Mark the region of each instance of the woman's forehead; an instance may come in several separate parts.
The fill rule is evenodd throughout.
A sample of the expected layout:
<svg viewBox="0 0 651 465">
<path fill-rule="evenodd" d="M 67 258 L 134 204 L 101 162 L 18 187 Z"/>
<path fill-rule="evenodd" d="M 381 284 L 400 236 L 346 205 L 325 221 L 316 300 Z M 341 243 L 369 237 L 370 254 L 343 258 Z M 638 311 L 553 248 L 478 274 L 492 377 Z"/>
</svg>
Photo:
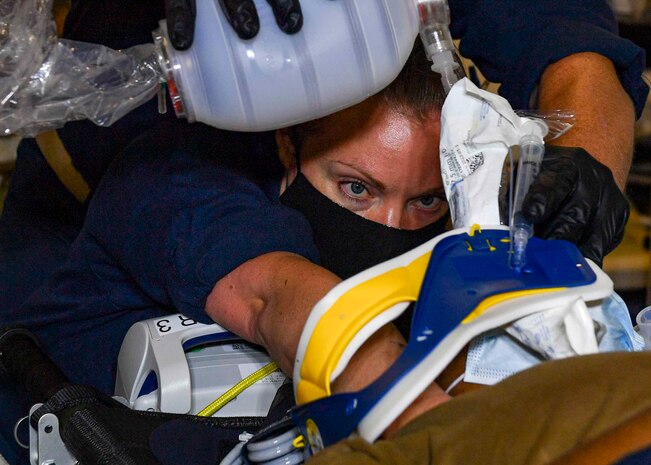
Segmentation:
<svg viewBox="0 0 651 465">
<path fill-rule="evenodd" d="M 357 173 L 364 173 L 363 178 L 372 178 L 381 184 L 401 191 L 410 185 L 418 193 L 440 187 L 439 148 L 440 118 L 436 115 L 421 121 L 389 108 L 377 109 L 371 112 L 364 113 L 358 110 L 339 121 L 345 120 L 349 125 L 337 126 L 332 121 L 326 137 L 311 144 L 310 156 L 305 157 L 307 162 L 314 161 L 333 174 L 353 176 Z M 361 122 L 359 127 L 352 126 L 353 121 Z"/>
<path fill-rule="evenodd" d="M 332 115 L 323 121 L 313 135 L 313 142 L 318 150 L 330 146 L 355 146 L 359 149 L 367 147 L 371 150 L 385 150 L 389 152 L 397 151 L 419 143 L 438 147 L 438 142 L 440 126 L 440 114 L 437 112 L 425 118 L 417 118 L 397 109 L 389 107 L 383 100 L 373 98 Z"/>
</svg>

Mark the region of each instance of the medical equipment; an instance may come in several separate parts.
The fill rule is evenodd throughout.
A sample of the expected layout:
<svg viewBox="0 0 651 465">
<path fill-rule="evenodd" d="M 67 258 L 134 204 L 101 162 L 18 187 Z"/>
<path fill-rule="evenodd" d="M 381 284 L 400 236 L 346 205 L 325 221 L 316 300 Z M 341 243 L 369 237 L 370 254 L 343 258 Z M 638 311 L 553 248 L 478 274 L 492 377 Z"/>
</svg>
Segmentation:
<svg viewBox="0 0 651 465">
<path fill-rule="evenodd" d="M 246 41 L 239 39 L 228 23 L 216 2 L 197 2 L 194 45 L 187 51 L 176 51 L 169 43 L 164 21 L 155 33 L 155 42 L 162 58 L 163 68 L 178 115 L 225 129 L 257 131 L 292 125 L 329 114 L 361 101 L 385 87 L 396 77 L 411 51 L 418 27 L 413 0 L 349 0 L 341 2 L 313 1 L 302 4 L 306 22 L 298 33 L 288 36 L 276 26 L 270 5 L 263 1 L 255 1 L 260 20 L 260 29 L 255 38 Z"/>
<path fill-rule="evenodd" d="M 408 57 L 418 33 L 418 18 L 414 0 L 381 0 L 311 1 L 302 5 L 305 21 L 301 31 L 289 36 L 278 29 L 269 3 L 255 0 L 261 26 L 256 38 L 241 41 L 227 22 L 216 1 L 198 1 L 194 45 L 188 51 L 177 51 L 168 43 L 164 21 L 154 35 L 154 43 L 139 45 L 121 52 L 101 46 L 57 38 L 51 14 L 51 0 L 9 1 L 0 10 L 3 45 L 1 55 L 9 73 L 0 77 L 0 128 L 4 134 L 15 133 L 30 135 L 61 126 L 67 121 L 87 118 L 100 125 L 109 125 L 159 92 L 162 83 L 171 95 L 174 108 L 178 115 L 225 129 L 256 131 L 278 128 L 324 116 L 352 105 L 381 90 L 396 77 Z"/>
<path fill-rule="evenodd" d="M 430 384 L 468 341 L 476 335 L 529 314 L 580 300 L 590 302 L 605 298 L 612 293 L 612 283 L 598 267 L 583 258 L 575 246 L 564 241 L 546 241 L 531 237 L 529 243 L 527 273 L 518 273 L 509 266 L 509 229 L 503 226 L 489 229 L 467 228 L 450 231 L 405 254 L 371 268 L 339 284 L 316 305 L 307 322 L 299 343 L 294 373 L 295 392 L 300 405 L 291 410 L 288 418 L 253 438 L 228 457 L 237 463 L 239 454 L 244 454 L 255 463 L 263 463 L 272 455 L 291 455 L 294 463 L 300 463 L 320 449 L 352 434 L 358 434 L 371 442 Z M 186 383 L 191 362 L 183 356 L 183 348 L 199 342 L 231 342 L 231 336 L 219 328 L 199 324 L 179 314 L 136 324 L 126 339 L 119 361 L 121 392 L 130 405 L 135 405 L 150 370 L 156 371 L 160 389 L 158 400 L 146 405 L 161 405 L 176 412 L 194 405 Z M 374 331 L 403 312 L 409 302 L 416 302 L 409 342 L 403 354 L 386 373 L 368 387 L 358 392 L 331 395 L 330 384 L 343 369 L 355 352 Z M 163 354 L 180 373 L 181 389 L 165 367 L 160 369 Z M 36 447 L 45 452 L 47 441 Z M 182 408 L 175 407 L 172 399 L 177 399 Z M 38 464 L 48 459 L 41 455 Z"/>
<path fill-rule="evenodd" d="M 423 43 L 429 60 L 433 62 L 431 69 L 441 75 L 442 82 L 446 96 L 457 81 L 466 76 L 458 56 L 449 30 L 450 14 L 447 0 L 418 0 L 418 9 L 420 21 L 419 35 Z"/>
<path fill-rule="evenodd" d="M 220 417 L 265 417 L 278 389 L 285 381 L 286 377 L 273 366 L 267 354 L 215 324 L 202 324 L 180 314 L 174 314 L 135 323 L 127 332 L 118 357 L 118 369 L 114 399 L 133 409 L 160 412 L 202 414 L 201 410 L 236 384 L 261 368 L 267 368 L 268 374 L 238 393 L 236 397 L 232 398 L 214 414 Z M 78 462 L 66 447 L 59 433 L 59 418 L 51 412 L 39 416 L 38 421 L 30 422 L 29 435 L 30 458 L 32 465 L 53 464 L 72 465 Z M 30 417 L 44 404 L 38 403 L 30 411 Z"/>
<path fill-rule="evenodd" d="M 468 227 L 474 224 L 508 224 L 510 217 L 506 192 L 513 183 L 509 181 L 509 164 L 507 158 L 510 147 L 517 146 L 523 137 L 530 134 L 540 134 L 548 141 L 559 137 L 571 128 L 575 122 L 575 116 L 569 111 L 530 112 L 514 111 L 503 97 L 479 88 L 465 77 L 455 84 L 446 98 L 441 114 L 440 166 L 446 195 L 449 203 L 454 228 Z M 543 131 L 545 125 L 549 130 Z"/>
<path fill-rule="evenodd" d="M 149 100 L 157 93 L 160 83 L 160 72 L 152 44 L 141 45 L 122 51 L 116 51 L 100 45 L 68 40 L 57 40 L 55 25 L 52 16 L 52 0 L 6 0 L 0 9 L 0 28 L 2 72 L 0 76 L 0 133 L 4 135 L 15 133 L 31 136 L 50 129 L 61 127 L 68 121 L 88 119 L 99 125 L 109 126 L 130 111 Z"/>
<path fill-rule="evenodd" d="M 526 315 L 579 300 L 592 301 L 603 299 L 613 292 L 612 282 L 598 267 L 583 258 L 576 247 L 564 241 L 544 241 L 532 238 L 529 247 L 530 260 L 527 273 L 516 273 L 509 265 L 509 231 L 505 227 L 483 230 L 474 227 L 450 231 L 401 256 L 371 268 L 339 284 L 316 305 L 305 326 L 299 345 L 293 377 L 298 406 L 289 413 L 300 434 L 290 448 L 288 436 L 299 433 L 287 422 L 278 425 L 277 433 L 288 452 L 296 454 L 304 447 L 303 454 L 308 456 L 350 435 L 356 435 L 373 442 L 384 430 L 440 373 L 472 337 Z M 364 341 L 379 328 L 396 317 L 413 301 L 417 301 L 412 324 L 410 340 L 403 354 L 378 380 L 359 392 L 332 395 L 330 385 Z M 249 452 L 257 443 L 259 437 L 253 437 L 242 449 L 241 454 L 251 459 Z M 268 441 L 275 435 L 268 431 L 260 439 Z"/>
<path fill-rule="evenodd" d="M 640 335 L 644 338 L 645 346 L 647 350 L 651 350 L 651 307 L 646 307 L 639 312 L 636 316 L 637 329 Z"/>
<path fill-rule="evenodd" d="M 0 53 L 6 74 L 0 77 L 0 130 L 4 134 L 18 133 L 29 136 L 60 127 L 68 121 L 88 119 L 99 125 L 108 126 L 158 93 L 161 109 L 165 107 L 165 93 L 169 92 L 174 110 L 178 116 L 225 129 L 255 131 L 279 128 L 318 118 L 358 103 L 387 86 L 398 74 L 409 55 L 419 31 L 434 71 L 441 73 L 446 91 L 464 74 L 448 29 L 450 18 L 447 0 L 377 0 L 315 1 L 304 4 L 305 24 L 297 34 L 288 35 L 280 31 L 267 1 L 255 0 L 261 26 L 256 38 L 240 40 L 224 18 L 217 1 L 197 1 L 196 27 L 193 47 L 185 51 L 175 50 L 169 42 L 164 20 L 153 34 L 153 42 L 118 51 L 103 46 L 57 38 L 51 13 L 51 0 L 7 1 L 0 11 L 2 46 Z"/>
<path fill-rule="evenodd" d="M 374 441 L 384 430 L 436 377 L 473 336 L 526 315 L 579 299 L 586 301 L 603 299 L 612 293 L 612 282 L 600 269 L 583 258 L 576 247 L 564 241 L 544 241 L 532 237 L 529 245 L 530 273 L 516 273 L 508 264 L 509 248 L 508 229 L 501 228 L 480 231 L 471 229 L 451 231 L 408 253 L 370 269 L 338 285 L 316 306 L 306 324 L 297 355 L 294 378 L 297 401 L 302 404 L 291 413 L 313 452 L 355 432 L 368 441 Z M 344 367 L 359 346 L 378 328 L 389 321 L 411 301 L 416 301 L 410 339 L 404 353 L 387 372 L 367 388 L 357 393 L 329 395 L 331 382 Z M 350 316 L 336 325 L 332 324 L 334 318 L 342 313 L 342 308 L 354 308 Z M 311 423 L 315 423 L 319 441 L 309 441 L 316 428 Z M 422 288 L 414 283 L 416 276 L 422 276 Z"/>
<path fill-rule="evenodd" d="M 69 381 L 56 365 L 54 365 L 40 348 L 34 336 L 28 331 L 20 327 L 0 329 L 0 371 L 4 376 L 8 375 L 13 376 L 13 380 L 23 386 L 31 397 L 36 399 L 49 397 L 62 388 L 69 385 Z M 30 449 L 30 461 L 32 465 L 50 464 L 71 465 L 75 463 L 74 459 L 68 451 L 59 436 L 59 425 L 58 418 L 54 415 L 45 414 L 33 423 L 29 423 L 29 416 L 20 420 L 14 429 L 14 435 L 19 445 Z M 30 431 L 29 438 L 29 444 L 23 444 L 18 440 L 17 429 L 26 419 L 29 424 Z M 30 415 L 41 407 L 42 403 L 36 403 L 30 410 Z M 39 460 L 45 456 L 44 462 Z"/>
<path fill-rule="evenodd" d="M 40 417 L 36 425 L 30 424 L 29 437 L 30 461 L 31 465 L 55 464 L 66 465 L 73 465 L 77 463 L 74 457 L 65 446 L 61 438 L 59 428 L 59 420 L 57 416 L 51 413 L 46 413 Z M 44 404 L 38 403 L 32 406 L 29 413 L 30 417 Z"/>
<path fill-rule="evenodd" d="M 523 270 L 526 260 L 525 252 L 529 238 L 533 236 L 533 226 L 525 217 L 522 212 L 522 206 L 531 184 L 539 172 L 544 155 L 544 144 L 543 139 L 547 132 L 547 126 L 541 120 L 530 120 L 529 124 L 525 124 L 523 128 L 524 135 L 519 142 L 519 153 L 520 157 L 518 162 L 517 179 L 510 218 L 510 237 L 512 248 L 510 258 L 510 264 L 518 273 Z"/>
<path fill-rule="evenodd" d="M 131 327 L 125 337 L 119 353 L 115 395 L 124 399 L 126 404 L 135 409 L 179 413 L 197 414 L 239 382 L 271 363 L 269 355 L 215 324 L 206 325 L 178 314 L 138 322 Z M 252 384 L 215 412 L 215 416 L 266 416 L 276 392 L 287 378 L 280 372 L 274 369 L 258 382 Z"/>
</svg>

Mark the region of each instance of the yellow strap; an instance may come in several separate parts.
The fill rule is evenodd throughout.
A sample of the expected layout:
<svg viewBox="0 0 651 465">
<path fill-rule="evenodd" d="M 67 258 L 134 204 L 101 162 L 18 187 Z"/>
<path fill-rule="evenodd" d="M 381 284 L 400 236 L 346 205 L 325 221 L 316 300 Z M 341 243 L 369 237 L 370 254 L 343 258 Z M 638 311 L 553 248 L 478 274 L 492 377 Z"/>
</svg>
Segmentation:
<svg viewBox="0 0 651 465">
<path fill-rule="evenodd" d="M 345 350 L 357 333 L 373 319 L 384 311 L 401 302 L 415 301 L 418 296 L 425 272 L 431 255 L 431 250 L 406 266 L 393 269 L 359 284 L 342 295 L 321 318 L 314 329 L 306 349 L 300 372 L 300 380 L 296 390 L 297 402 L 300 404 L 330 395 L 330 378 Z"/>
<path fill-rule="evenodd" d="M 53 130 L 40 134 L 35 137 L 38 146 L 50 166 L 54 171 L 58 178 L 66 188 L 79 202 L 83 203 L 88 197 L 91 190 L 87 183 L 79 171 L 74 167 L 70 155 L 64 146 L 57 132 Z"/>
</svg>

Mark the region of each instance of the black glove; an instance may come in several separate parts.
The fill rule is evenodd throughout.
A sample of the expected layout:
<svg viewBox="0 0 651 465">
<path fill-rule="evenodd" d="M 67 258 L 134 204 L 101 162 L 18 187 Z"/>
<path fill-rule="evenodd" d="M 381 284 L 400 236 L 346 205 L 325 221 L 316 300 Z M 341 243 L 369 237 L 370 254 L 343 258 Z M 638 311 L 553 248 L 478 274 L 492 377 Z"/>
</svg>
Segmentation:
<svg viewBox="0 0 651 465">
<path fill-rule="evenodd" d="M 196 13 L 195 0 L 165 0 L 166 19 L 169 37 L 174 48 L 178 50 L 186 50 L 192 45 L 193 39 Z M 240 38 L 245 39 L 252 39 L 259 31 L 259 20 L 253 0 L 219 0 L 220 6 L 228 21 Z M 266 0 L 271 6 L 278 26 L 284 32 L 290 34 L 298 32 L 302 28 L 303 18 L 299 0 Z"/>
<path fill-rule="evenodd" d="M 539 174 L 532 184 L 523 204 L 523 215 L 535 225 L 536 236 L 547 238 L 564 239 L 577 244 L 583 255 L 601 266 L 603 257 L 615 248 L 622 240 L 630 209 L 627 200 L 616 184 L 610 169 L 593 158 L 588 152 L 581 148 L 546 146 L 546 154 Z"/>
</svg>

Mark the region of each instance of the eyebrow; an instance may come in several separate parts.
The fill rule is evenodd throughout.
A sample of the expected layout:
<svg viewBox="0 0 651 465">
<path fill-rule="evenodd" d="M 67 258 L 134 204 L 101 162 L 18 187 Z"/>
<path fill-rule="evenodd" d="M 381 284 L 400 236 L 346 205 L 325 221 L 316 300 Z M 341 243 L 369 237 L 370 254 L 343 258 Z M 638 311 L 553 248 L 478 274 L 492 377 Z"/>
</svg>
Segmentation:
<svg viewBox="0 0 651 465">
<path fill-rule="evenodd" d="M 372 175 L 365 170 L 355 165 L 338 160 L 333 160 L 332 159 L 333 163 L 343 165 L 358 172 L 360 174 L 371 184 L 376 188 L 382 191 L 386 190 L 386 186 L 382 182 L 378 180 Z"/>
<path fill-rule="evenodd" d="M 337 160 L 332 160 L 333 163 L 345 166 L 356 171 L 364 177 L 371 184 L 376 188 L 382 191 L 386 190 L 386 186 L 365 170 L 357 166 L 343 161 Z M 445 195 L 445 191 L 444 186 L 440 188 L 433 188 L 410 198 L 418 198 L 426 196 L 431 196 L 447 200 Z"/>
<path fill-rule="evenodd" d="M 447 200 L 444 187 L 437 189 L 432 189 L 429 191 L 425 193 L 420 195 L 421 196 L 431 195 L 431 196 L 444 199 L 445 200 Z"/>
</svg>

